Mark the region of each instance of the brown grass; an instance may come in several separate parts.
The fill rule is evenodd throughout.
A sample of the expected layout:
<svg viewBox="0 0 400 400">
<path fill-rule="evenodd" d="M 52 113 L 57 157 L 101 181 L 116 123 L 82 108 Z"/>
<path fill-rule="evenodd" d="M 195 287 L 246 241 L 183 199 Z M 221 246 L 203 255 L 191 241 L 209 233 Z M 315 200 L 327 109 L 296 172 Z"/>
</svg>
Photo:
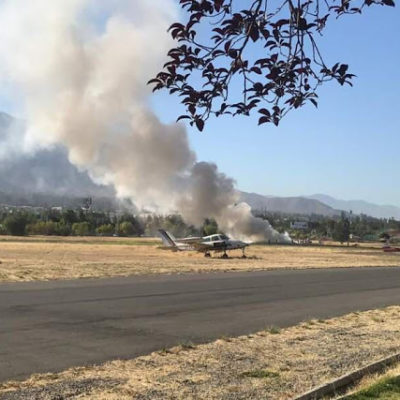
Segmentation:
<svg viewBox="0 0 400 400">
<path fill-rule="evenodd" d="M 227 271 L 243 271 L 288 268 L 312 268 L 362 266 L 400 266 L 400 254 L 385 254 L 379 249 L 367 248 L 316 246 L 269 246 L 255 245 L 247 249 L 248 259 L 240 259 L 241 251 L 231 252 L 232 259 L 226 260 L 218 258 L 207 259 L 201 254 L 194 252 L 183 252 L 175 253 L 158 249 L 160 242 L 156 239 L 118 238 L 74 238 L 42 237 L 20 238 L 0 237 L 0 281 L 20 281 L 89 278 L 146 274 Z"/>
<path fill-rule="evenodd" d="M 74 389 L 76 396 L 67 398 L 86 400 L 192 400 L 196 399 L 219 400 L 271 399 L 278 400 L 290 399 L 312 388 L 398 351 L 400 344 L 400 306 L 352 314 L 328 320 L 306 322 L 297 326 L 285 329 L 276 334 L 265 331 L 242 337 L 221 339 L 209 344 L 194 346 L 182 346 L 126 361 L 115 361 L 99 366 L 76 368 L 57 374 L 34 375 L 25 382 L 10 382 L 0 385 L 0 400 L 39 398 L 43 400 L 53 399 Z M 32 396 L 41 393 L 39 397 Z"/>
</svg>

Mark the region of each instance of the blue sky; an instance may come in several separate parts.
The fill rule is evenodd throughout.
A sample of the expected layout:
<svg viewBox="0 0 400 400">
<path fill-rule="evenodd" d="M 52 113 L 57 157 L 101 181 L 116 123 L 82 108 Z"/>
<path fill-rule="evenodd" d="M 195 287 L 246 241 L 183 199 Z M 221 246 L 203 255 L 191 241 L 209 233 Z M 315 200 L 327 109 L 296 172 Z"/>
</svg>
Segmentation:
<svg viewBox="0 0 400 400">
<path fill-rule="evenodd" d="M 398 73 L 400 62 L 400 8 L 370 7 L 363 15 L 345 16 L 338 20 L 330 19 L 330 24 L 320 42 L 327 64 L 332 65 L 338 61 L 349 63 L 351 71 L 357 75 L 353 87 L 342 87 L 332 81 L 320 90 L 319 109 L 309 105 L 288 115 L 278 127 L 264 125 L 258 128 L 256 117 L 231 118 L 227 117 L 209 120 L 204 132 L 200 133 L 188 126 L 191 143 L 200 160 L 216 162 L 221 171 L 235 178 L 239 189 L 266 194 L 288 196 L 324 193 L 343 199 L 361 199 L 382 204 L 400 205 L 399 158 L 400 154 L 400 78 Z M 156 111 L 163 121 L 170 122 L 182 111 L 178 98 L 159 93 L 153 100 Z"/>
</svg>

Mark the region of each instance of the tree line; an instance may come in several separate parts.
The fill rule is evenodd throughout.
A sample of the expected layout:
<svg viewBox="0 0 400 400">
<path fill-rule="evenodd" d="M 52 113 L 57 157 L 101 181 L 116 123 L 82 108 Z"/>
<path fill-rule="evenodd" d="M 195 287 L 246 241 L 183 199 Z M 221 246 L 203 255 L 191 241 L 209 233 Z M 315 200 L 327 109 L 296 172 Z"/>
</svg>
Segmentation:
<svg viewBox="0 0 400 400">
<path fill-rule="evenodd" d="M 363 214 L 359 215 L 355 215 L 351 213 L 342 213 L 339 215 L 331 217 L 319 215 L 313 215 L 305 217 L 304 215 L 286 214 L 262 211 L 255 211 L 256 216 L 268 220 L 274 228 L 282 232 L 287 231 L 293 239 L 305 239 L 307 238 L 315 240 L 322 239 L 328 239 L 341 242 L 346 242 L 353 238 L 357 240 L 365 241 L 389 238 L 387 233 L 393 231 L 400 231 L 400 222 L 392 218 L 388 219 L 384 218 L 376 218 Z M 306 221 L 308 226 L 306 229 L 291 229 L 291 223 L 296 221 Z"/>
<path fill-rule="evenodd" d="M 69 209 L 65 210 L 51 209 L 37 211 L 14 208 L 11 211 L 7 209 L 0 211 L 0 235 L 12 235 L 16 236 L 33 235 L 72 236 L 153 236 L 157 235 L 157 230 L 161 228 L 166 229 L 176 236 L 209 235 L 218 232 L 218 227 L 215 221 L 211 219 L 205 219 L 203 226 L 199 228 L 186 224 L 180 215 L 152 215 L 138 216 L 128 212 L 120 214 L 97 211 L 90 211 L 79 209 Z"/>
<path fill-rule="evenodd" d="M 127 212 L 119 214 L 102 211 L 90 211 L 82 209 L 44 209 L 40 211 L 27 210 L 15 208 L 0 210 L 0 235 L 13 235 L 17 236 L 30 235 L 75 236 L 156 236 L 159 228 L 167 230 L 177 237 L 188 236 L 202 236 L 211 235 L 219 231 L 217 222 L 212 219 L 205 219 L 202 227 L 195 227 L 186 223 L 179 214 L 163 215 L 137 215 Z M 255 216 L 269 221 L 274 228 L 280 232 L 288 232 L 293 239 L 330 239 L 342 242 L 349 241 L 350 235 L 361 240 L 374 240 L 385 237 L 386 232 L 395 231 L 400 231 L 400 221 L 392 219 L 381 219 L 363 215 L 342 214 L 332 217 L 317 215 L 308 216 L 292 214 L 286 214 L 262 211 L 254 211 Z M 301 230 L 292 228 L 292 223 L 296 221 L 307 221 L 307 228 Z"/>
</svg>

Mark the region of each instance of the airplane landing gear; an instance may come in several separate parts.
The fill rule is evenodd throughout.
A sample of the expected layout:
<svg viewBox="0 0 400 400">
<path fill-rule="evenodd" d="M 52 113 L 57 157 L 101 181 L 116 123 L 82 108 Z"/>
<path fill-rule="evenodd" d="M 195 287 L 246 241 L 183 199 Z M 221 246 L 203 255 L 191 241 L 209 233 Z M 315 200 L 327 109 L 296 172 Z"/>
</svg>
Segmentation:
<svg viewBox="0 0 400 400">
<path fill-rule="evenodd" d="M 245 248 L 243 248 L 242 251 L 242 259 L 246 259 L 247 257 L 245 253 Z"/>
<path fill-rule="evenodd" d="M 204 252 L 204 257 L 209 258 L 211 257 L 211 253 L 207 252 L 205 254 Z"/>
<path fill-rule="evenodd" d="M 228 259 L 229 257 L 227 253 L 225 252 L 227 251 L 225 251 L 221 258 L 224 259 Z"/>
</svg>

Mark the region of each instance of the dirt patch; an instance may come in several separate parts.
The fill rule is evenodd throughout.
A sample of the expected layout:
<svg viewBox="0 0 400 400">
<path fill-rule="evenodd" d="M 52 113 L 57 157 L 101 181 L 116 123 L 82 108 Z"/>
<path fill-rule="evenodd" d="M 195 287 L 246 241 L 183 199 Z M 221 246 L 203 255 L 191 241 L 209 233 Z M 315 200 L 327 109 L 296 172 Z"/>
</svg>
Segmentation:
<svg viewBox="0 0 400 400">
<path fill-rule="evenodd" d="M 94 379 L 117 381 L 122 383 L 112 387 L 95 389 L 70 398 L 89 400 L 198 400 L 202 399 L 217 400 L 237 400 L 260 399 L 288 400 L 312 388 L 398 351 L 400 344 L 400 306 L 378 310 L 350 314 L 343 317 L 326 320 L 312 320 L 293 327 L 272 332 L 266 330 L 256 334 L 234 338 L 224 338 L 209 344 L 196 346 L 180 346 L 127 361 L 113 361 L 100 366 L 72 369 L 59 374 L 37 375 L 24 382 L 11 382 L 0 385 L 0 399 L 6 394 L 16 393 L 71 381 Z"/>
<path fill-rule="evenodd" d="M 400 254 L 385 254 L 379 249 L 346 247 L 336 247 L 253 245 L 247 251 L 248 259 L 241 259 L 241 250 L 231 252 L 232 259 L 226 260 L 216 258 L 208 259 L 196 252 L 182 252 L 176 253 L 158 249 L 160 243 L 157 239 L 119 238 L 74 238 L 44 237 L 18 238 L 2 237 L 0 241 L 0 282 L 108 277 L 147 274 L 166 274 L 196 272 L 231 271 L 245 271 L 286 268 L 311 268 L 365 266 L 400 266 Z"/>
</svg>

